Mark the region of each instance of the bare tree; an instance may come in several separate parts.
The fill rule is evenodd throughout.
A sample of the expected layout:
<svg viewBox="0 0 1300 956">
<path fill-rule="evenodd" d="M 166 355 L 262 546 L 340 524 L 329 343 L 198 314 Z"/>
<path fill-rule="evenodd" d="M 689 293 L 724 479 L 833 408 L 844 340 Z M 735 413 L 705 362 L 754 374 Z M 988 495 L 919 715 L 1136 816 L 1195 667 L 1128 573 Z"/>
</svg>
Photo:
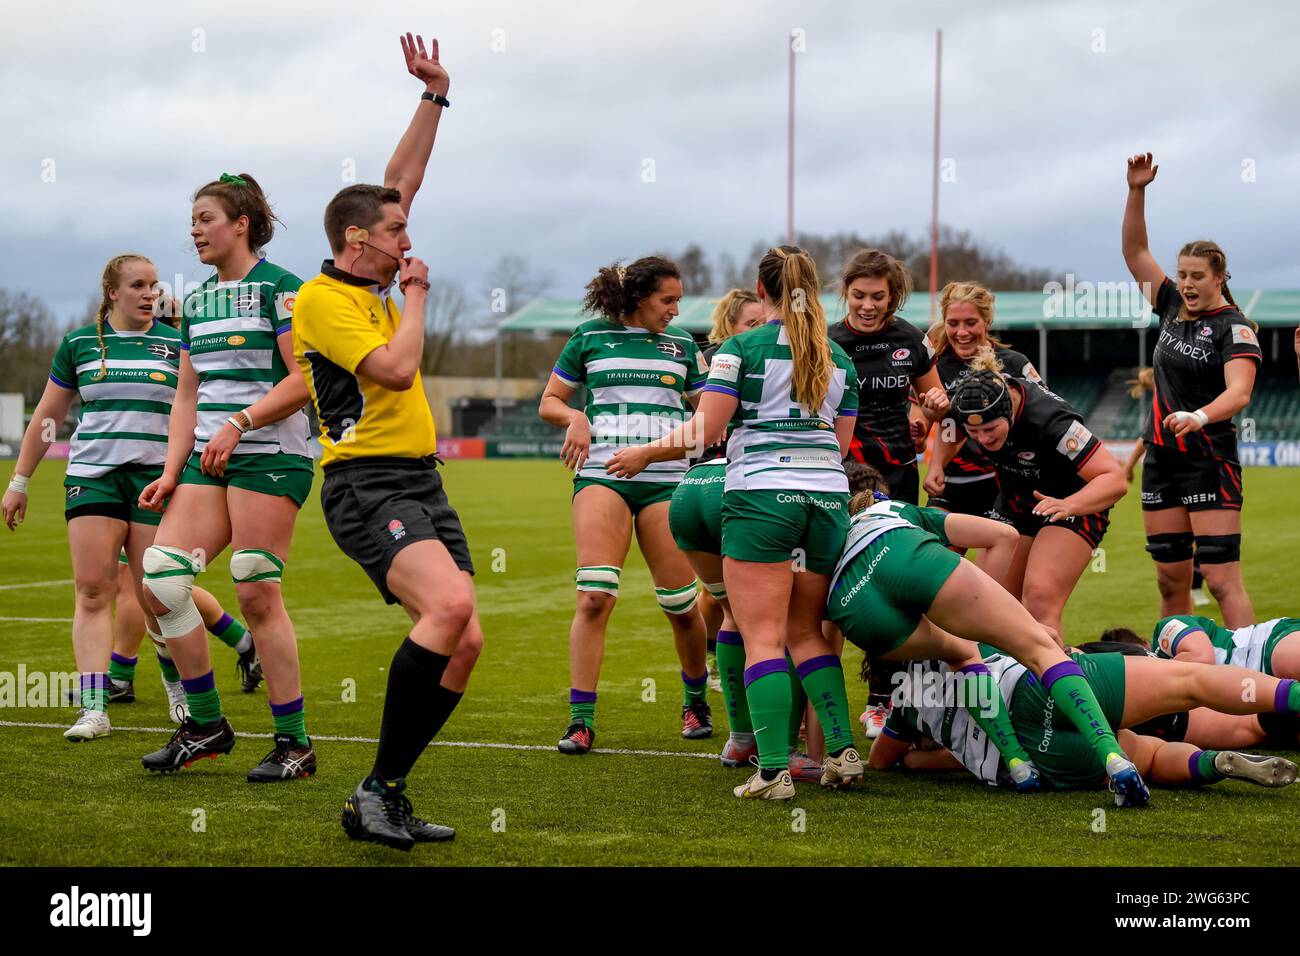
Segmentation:
<svg viewBox="0 0 1300 956">
<path fill-rule="evenodd" d="M 533 299 L 543 295 L 554 286 L 554 275 L 549 272 L 533 272 L 525 257 L 512 253 L 502 255 L 485 277 L 487 295 L 490 310 L 498 324 Z"/>
<path fill-rule="evenodd" d="M 53 315 L 44 303 L 27 293 L 0 289 L 0 391 L 22 391 L 28 404 L 35 404 L 43 390 L 58 339 Z"/>
<path fill-rule="evenodd" d="M 446 371 L 442 366 L 449 358 L 450 347 L 462 332 L 468 311 L 468 304 L 462 285 L 452 280 L 431 277 L 425 312 L 425 346 L 423 356 L 422 371 L 431 374 L 440 374 Z"/>
</svg>

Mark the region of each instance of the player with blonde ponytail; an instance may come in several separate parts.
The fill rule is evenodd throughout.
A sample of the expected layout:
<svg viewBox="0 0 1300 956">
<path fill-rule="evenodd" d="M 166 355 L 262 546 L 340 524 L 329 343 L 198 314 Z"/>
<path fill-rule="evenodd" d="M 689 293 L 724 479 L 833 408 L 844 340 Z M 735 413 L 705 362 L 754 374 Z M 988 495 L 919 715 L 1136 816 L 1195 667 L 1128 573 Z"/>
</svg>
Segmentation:
<svg viewBox="0 0 1300 956">
<path fill-rule="evenodd" d="M 784 800 L 795 794 L 788 767 L 787 724 L 792 702 L 786 652 L 816 709 L 825 737 L 827 756 L 820 782 L 835 788 L 860 780 L 864 768 L 853 742 L 842 667 L 820 628 L 826 597 L 848 526 L 848 484 L 842 462 L 851 440 L 858 399 L 852 361 L 827 337 L 826 319 L 819 302 L 820 284 L 812 257 L 795 245 L 770 249 L 759 264 L 756 291 L 768 324 L 724 343 L 715 356 L 696 416 L 667 436 L 649 444 L 621 450 L 610 458 L 606 469 L 615 476 L 635 475 L 654 463 L 682 458 L 713 442 L 730 426 L 722 521 L 723 579 L 746 650 L 745 688 L 758 752 L 758 770 L 733 792 L 737 797 Z"/>
<path fill-rule="evenodd" d="M 110 684 L 113 631 L 112 611 L 119 553 L 124 549 L 139 599 L 144 551 L 151 545 L 161 516 L 138 506 L 141 491 L 161 474 L 166 455 L 168 421 L 176 388 L 180 349 L 179 334 L 153 317 L 159 292 L 156 267 L 142 254 L 122 254 L 108 261 L 101 279 L 101 300 L 94 323 L 67 333 L 56 351 L 47 385 L 30 421 L 2 507 L 5 524 L 13 531 L 27 512 L 27 484 L 77 397 L 81 402 L 81 416 L 68 455 L 65 510 L 76 593 L 72 633 L 75 660 L 80 676 L 80 713 L 64 736 L 74 743 L 106 735 L 111 730 L 106 707 L 116 689 L 119 697 L 125 689 Z"/>
</svg>

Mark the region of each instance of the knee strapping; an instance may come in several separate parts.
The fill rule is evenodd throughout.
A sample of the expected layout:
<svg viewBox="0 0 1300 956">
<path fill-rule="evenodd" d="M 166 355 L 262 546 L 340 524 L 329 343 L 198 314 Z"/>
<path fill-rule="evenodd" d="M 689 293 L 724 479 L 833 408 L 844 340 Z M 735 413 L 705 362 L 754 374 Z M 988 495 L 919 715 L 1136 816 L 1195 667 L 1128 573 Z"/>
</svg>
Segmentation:
<svg viewBox="0 0 1300 956">
<path fill-rule="evenodd" d="M 704 585 L 705 588 L 715 600 L 722 601 L 727 600 L 727 593 L 725 584 L 721 582 L 717 583 L 711 583 L 705 582 Z"/>
<path fill-rule="evenodd" d="M 179 549 L 153 545 L 145 550 L 142 561 L 144 577 L 143 584 L 168 611 L 156 616 L 163 638 L 183 637 L 202 624 L 202 617 L 193 600 L 194 579 L 199 569 L 193 554 Z"/>
<path fill-rule="evenodd" d="M 230 566 L 232 579 L 235 584 L 243 583 L 266 582 L 280 584 L 285 563 L 271 552 L 258 549 L 242 549 L 232 552 Z"/>
<path fill-rule="evenodd" d="M 1166 533 L 1148 535 L 1146 549 L 1157 563 L 1176 563 L 1193 559 L 1193 542 L 1194 538 L 1192 532 L 1188 532 Z"/>
<path fill-rule="evenodd" d="M 575 577 L 576 588 L 579 592 L 586 591 L 593 591 L 607 594 L 613 598 L 617 598 L 622 569 L 614 566 L 590 566 L 578 568 Z"/>
<path fill-rule="evenodd" d="M 147 629 L 148 636 L 154 646 L 156 651 L 159 656 L 168 660 L 172 659 L 171 651 L 161 634 L 156 633 L 152 630 Z"/>
<path fill-rule="evenodd" d="M 1202 565 L 1232 563 L 1240 560 L 1241 535 L 1236 533 L 1229 535 L 1199 535 L 1195 537 L 1195 552 L 1198 563 Z"/>
<path fill-rule="evenodd" d="M 696 582 L 692 581 L 689 585 L 674 589 L 655 588 L 657 600 L 664 612 L 673 615 L 680 615 L 688 613 L 696 606 L 699 595 Z"/>
</svg>

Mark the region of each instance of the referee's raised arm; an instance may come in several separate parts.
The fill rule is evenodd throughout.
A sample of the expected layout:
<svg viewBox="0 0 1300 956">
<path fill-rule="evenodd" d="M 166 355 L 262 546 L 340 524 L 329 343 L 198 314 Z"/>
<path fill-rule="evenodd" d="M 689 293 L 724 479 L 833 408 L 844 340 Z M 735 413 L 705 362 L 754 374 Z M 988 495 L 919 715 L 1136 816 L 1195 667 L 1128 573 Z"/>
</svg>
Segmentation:
<svg viewBox="0 0 1300 956">
<path fill-rule="evenodd" d="M 422 37 L 408 33 L 400 39 L 408 71 L 425 84 L 425 91 L 410 124 L 398 144 L 385 170 L 384 186 L 400 191 L 402 198 L 400 202 L 403 213 L 408 215 L 415 195 L 421 186 L 444 108 L 451 105 L 446 98 L 450 82 L 449 75 L 439 61 L 439 47 L 437 38 L 431 38 L 428 53 Z"/>
</svg>

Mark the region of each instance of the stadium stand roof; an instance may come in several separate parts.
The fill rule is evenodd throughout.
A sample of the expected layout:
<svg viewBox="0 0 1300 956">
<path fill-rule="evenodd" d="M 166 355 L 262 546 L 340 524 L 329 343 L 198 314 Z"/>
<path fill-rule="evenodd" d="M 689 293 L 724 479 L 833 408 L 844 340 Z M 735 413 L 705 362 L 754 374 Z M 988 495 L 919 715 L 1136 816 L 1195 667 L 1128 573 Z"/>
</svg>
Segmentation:
<svg viewBox="0 0 1300 956">
<path fill-rule="evenodd" d="M 1132 283 L 1080 283 L 1047 292 L 1027 291 L 996 293 L 995 322 L 1002 329 L 1139 329 L 1150 325 L 1154 316 Z M 543 298 L 532 300 L 501 325 L 501 331 L 569 333 L 589 317 L 581 314 L 581 300 Z M 1300 327 L 1300 290 L 1233 290 L 1234 297 L 1248 316 L 1262 327 Z M 706 333 L 716 297 L 686 296 L 680 301 L 680 315 L 672 324 L 692 334 Z M 900 316 L 920 327 L 928 327 L 930 307 L 928 292 L 913 293 Z M 845 311 L 837 294 L 822 294 L 821 301 L 829 319 L 835 322 Z"/>
</svg>

